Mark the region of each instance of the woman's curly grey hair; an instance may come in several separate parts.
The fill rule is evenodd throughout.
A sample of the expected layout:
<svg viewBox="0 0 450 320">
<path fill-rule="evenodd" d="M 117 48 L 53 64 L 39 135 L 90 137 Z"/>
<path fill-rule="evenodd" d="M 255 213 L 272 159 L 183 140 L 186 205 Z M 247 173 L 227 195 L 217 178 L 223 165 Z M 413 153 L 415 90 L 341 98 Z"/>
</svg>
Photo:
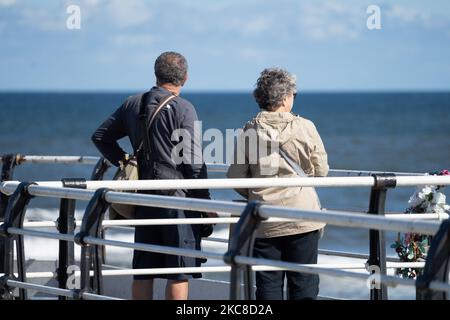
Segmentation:
<svg viewBox="0 0 450 320">
<path fill-rule="evenodd" d="M 270 111 L 274 110 L 283 104 L 283 100 L 288 96 L 296 92 L 296 77 L 284 69 L 276 68 L 267 68 L 262 71 L 256 83 L 256 87 L 253 93 L 257 103 L 261 108 Z"/>
</svg>

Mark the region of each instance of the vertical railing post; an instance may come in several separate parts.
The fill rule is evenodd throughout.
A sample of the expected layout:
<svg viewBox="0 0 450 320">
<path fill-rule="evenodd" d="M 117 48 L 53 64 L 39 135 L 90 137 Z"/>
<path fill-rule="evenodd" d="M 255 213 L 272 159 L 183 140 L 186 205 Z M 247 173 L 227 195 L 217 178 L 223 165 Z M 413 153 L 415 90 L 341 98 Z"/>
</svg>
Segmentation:
<svg viewBox="0 0 450 320">
<path fill-rule="evenodd" d="M 369 266 L 369 271 L 373 274 L 375 274 L 375 283 L 371 283 L 370 294 L 370 300 L 387 300 L 388 296 L 387 285 L 380 283 L 377 279 L 377 275 L 386 275 L 386 258 L 385 235 L 384 231 L 374 230 L 369 230 L 369 239 L 370 243 L 369 248 L 369 258 L 367 262 Z M 375 174 L 373 175 L 375 182 L 371 190 L 369 209 L 367 213 L 382 216 L 384 216 L 385 212 L 385 205 L 387 189 L 396 187 L 396 176 L 393 174 Z"/>
<path fill-rule="evenodd" d="M 28 191 L 29 186 L 35 183 L 30 182 L 23 182 L 18 185 L 8 202 L 5 213 L 5 218 L 3 223 L 0 227 L 0 235 L 4 240 L 4 245 L 3 270 L 4 275 L 0 280 L 0 299 L 13 299 L 13 289 L 9 288 L 7 284 L 8 280 L 17 280 L 22 282 L 26 282 L 25 258 L 24 243 L 23 235 L 16 235 L 9 233 L 9 228 L 15 228 L 22 229 L 25 215 L 28 204 L 32 197 Z M 18 277 L 14 277 L 14 242 L 16 245 L 16 251 L 17 269 Z M 27 293 L 26 289 L 19 289 L 19 298 L 23 300 L 27 299 Z"/>
<path fill-rule="evenodd" d="M 262 220 L 264 220 L 259 214 L 259 209 L 261 202 L 253 201 L 248 203 L 234 229 L 233 233 L 230 237 L 230 243 L 229 248 L 224 257 L 224 262 L 231 266 L 230 281 L 230 300 L 238 300 L 242 299 L 249 300 L 253 299 L 253 275 L 251 266 L 245 265 L 245 266 L 237 264 L 234 258 L 238 255 L 253 256 L 253 247 L 256 231 Z M 244 282 L 244 293 L 242 296 L 241 287 L 241 282 Z"/>
<path fill-rule="evenodd" d="M 15 166 L 19 164 L 21 160 L 21 156 L 17 154 L 9 154 L 5 155 L 2 155 L 1 159 L 2 165 L 1 173 L 0 182 L 12 180 Z M 9 200 L 9 196 L 0 192 L 0 223 L 4 220 L 6 208 Z M 4 238 L 0 238 L 0 273 L 4 273 L 5 256 L 6 252 L 5 243 L 6 240 Z"/>
<path fill-rule="evenodd" d="M 57 272 L 57 277 L 59 288 L 65 289 L 67 288 L 68 272 L 67 274 L 68 267 L 75 264 L 74 251 L 74 243 L 70 241 L 59 240 L 59 255 Z M 75 221 L 76 200 L 72 199 L 66 199 L 62 198 L 60 201 L 60 206 L 59 217 L 57 221 L 57 228 L 60 234 L 74 234 L 76 226 Z M 62 179 L 63 187 L 86 189 L 86 179 Z M 67 297 L 63 296 L 59 296 L 59 300 L 67 300 Z"/>
<path fill-rule="evenodd" d="M 12 180 L 14 171 L 16 165 L 20 164 L 22 157 L 18 154 L 8 154 L 6 155 L 2 155 L 1 159 L 2 163 L 2 168 L 1 173 L 0 182 Z M 0 221 L 3 221 L 5 212 L 8 202 L 9 197 L 1 192 L 0 195 Z"/>
<path fill-rule="evenodd" d="M 93 181 L 99 181 L 104 179 L 105 174 L 112 165 L 111 164 L 108 160 L 102 157 L 98 160 L 98 161 L 93 170 L 91 174 L 91 176 L 90 180 Z M 103 263 L 106 259 L 106 250 L 104 246 L 102 246 L 98 248 L 98 249 L 100 253 L 99 254 Z M 101 233 L 101 237 L 104 238 L 105 234 L 105 229 L 102 228 Z"/>
<path fill-rule="evenodd" d="M 94 292 L 97 294 L 103 294 L 102 266 L 102 261 L 98 245 L 91 245 L 85 242 L 85 237 L 94 237 L 99 238 L 101 234 L 102 224 L 105 213 L 109 206 L 105 199 L 105 195 L 109 190 L 105 188 L 102 188 L 97 190 L 87 206 L 82 222 L 79 233 L 75 234 L 75 243 L 81 246 L 81 259 L 80 263 L 81 275 L 81 285 L 79 297 L 82 297 L 82 292 Z M 90 271 L 92 267 L 94 275 L 91 282 Z"/>
</svg>

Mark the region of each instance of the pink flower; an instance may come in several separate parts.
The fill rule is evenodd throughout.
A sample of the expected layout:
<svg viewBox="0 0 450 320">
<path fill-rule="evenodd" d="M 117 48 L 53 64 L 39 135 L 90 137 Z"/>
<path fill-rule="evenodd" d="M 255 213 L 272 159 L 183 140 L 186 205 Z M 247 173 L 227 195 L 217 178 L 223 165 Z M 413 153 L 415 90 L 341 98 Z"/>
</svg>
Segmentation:
<svg viewBox="0 0 450 320">
<path fill-rule="evenodd" d="M 405 237 L 404 241 L 406 246 L 410 246 L 409 245 L 411 241 L 412 235 L 411 233 L 407 233 L 406 235 L 405 233 Z"/>
</svg>

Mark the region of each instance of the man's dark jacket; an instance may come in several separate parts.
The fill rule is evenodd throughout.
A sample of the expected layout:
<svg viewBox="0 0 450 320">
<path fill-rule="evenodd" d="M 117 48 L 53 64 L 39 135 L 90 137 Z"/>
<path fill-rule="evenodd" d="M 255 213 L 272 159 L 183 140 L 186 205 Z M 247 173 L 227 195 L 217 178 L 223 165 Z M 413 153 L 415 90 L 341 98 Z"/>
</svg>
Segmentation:
<svg viewBox="0 0 450 320">
<path fill-rule="evenodd" d="M 182 173 L 185 179 L 207 179 L 207 171 L 202 159 L 201 132 L 194 133 L 194 122 L 199 121 L 193 104 L 178 96 L 173 99 L 160 111 L 148 133 L 153 159 L 176 169 Z M 95 132 L 92 136 L 92 140 L 102 155 L 114 165 L 119 166 L 119 160 L 124 158 L 126 152 L 120 147 L 117 141 L 128 135 L 135 154 L 142 140 L 141 127 L 139 120 L 139 110 L 142 93 L 128 98 Z M 192 152 L 181 164 L 176 164 L 172 159 L 172 151 L 180 141 L 171 141 L 172 133 L 177 129 L 185 129 L 185 132 L 189 132 L 190 140 L 183 143 L 190 143 Z M 156 107 L 172 93 L 166 89 L 161 87 L 152 87 L 145 103 L 147 112 L 150 116 Z M 196 198 L 209 198 L 209 190 L 192 190 L 187 195 Z"/>
</svg>

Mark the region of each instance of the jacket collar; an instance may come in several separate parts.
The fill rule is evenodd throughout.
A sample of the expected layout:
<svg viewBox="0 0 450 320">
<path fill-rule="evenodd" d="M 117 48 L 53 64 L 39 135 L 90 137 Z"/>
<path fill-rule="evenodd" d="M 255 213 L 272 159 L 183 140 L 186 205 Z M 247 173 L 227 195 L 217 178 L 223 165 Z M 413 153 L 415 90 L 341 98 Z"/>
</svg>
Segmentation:
<svg viewBox="0 0 450 320">
<path fill-rule="evenodd" d="M 293 121 L 297 117 L 295 114 L 287 112 L 277 112 L 265 111 L 261 111 L 257 114 L 256 119 L 262 121 L 277 122 L 275 123 L 282 122 L 289 122 Z"/>
<path fill-rule="evenodd" d="M 159 86 L 155 86 L 153 87 L 152 87 L 150 91 L 159 95 L 160 95 L 164 96 L 169 95 L 173 93 L 171 92 L 165 88 Z"/>
</svg>

